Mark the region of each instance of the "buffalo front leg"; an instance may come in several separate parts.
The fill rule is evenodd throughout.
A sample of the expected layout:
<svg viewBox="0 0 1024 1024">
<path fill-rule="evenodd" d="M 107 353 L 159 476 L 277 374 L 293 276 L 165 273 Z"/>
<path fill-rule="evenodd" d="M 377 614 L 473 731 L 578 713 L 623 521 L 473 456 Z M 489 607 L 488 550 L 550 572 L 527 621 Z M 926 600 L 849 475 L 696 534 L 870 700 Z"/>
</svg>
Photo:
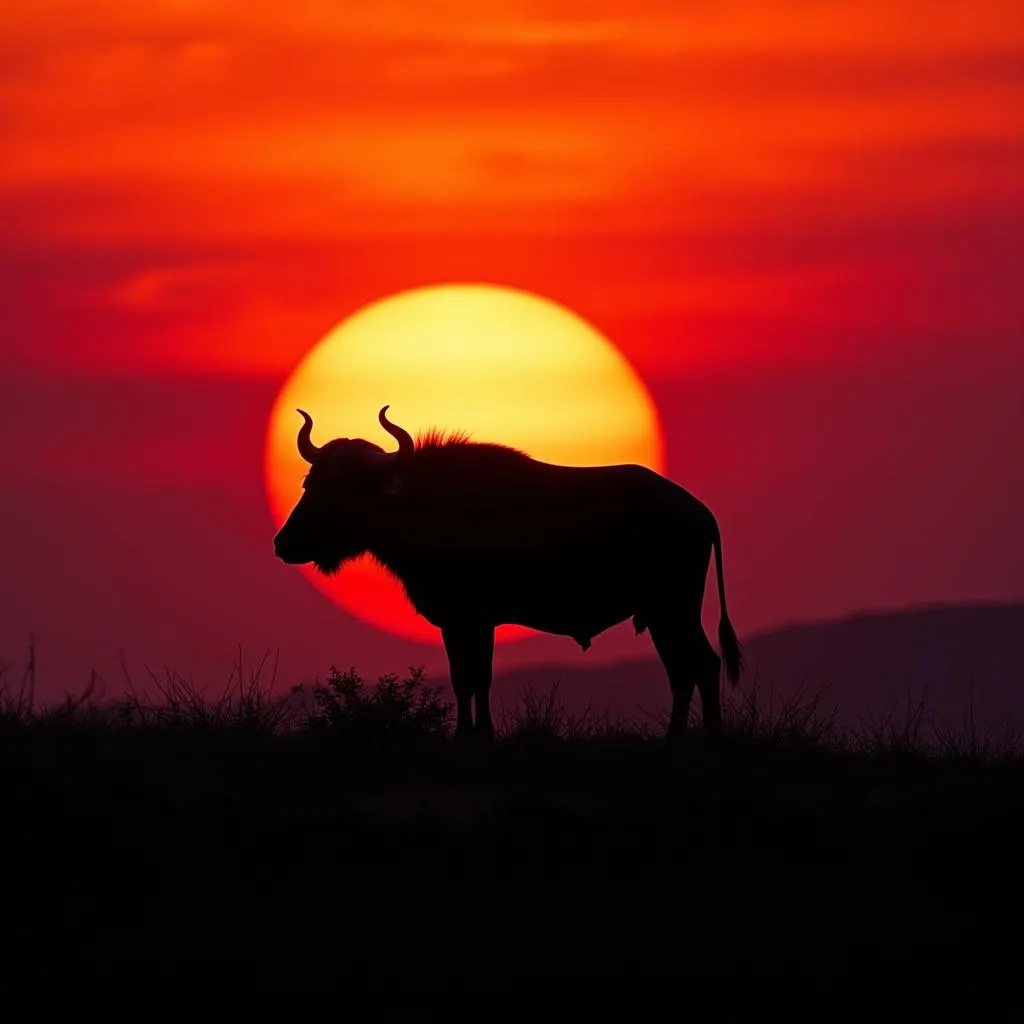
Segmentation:
<svg viewBox="0 0 1024 1024">
<path fill-rule="evenodd" d="M 495 734 L 489 707 L 489 692 L 491 684 L 494 642 L 494 630 L 492 626 L 461 624 L 442 628 L 442 637 L 449 663 L 451 679 L 456 698 L 457 710 L 456 739 L 466 739 L 474 732 L 481 737 L 489 739 Z M 472 706 L 474 697 L 476 704 L 476 723 L 474 728 Z"/>
</svg>

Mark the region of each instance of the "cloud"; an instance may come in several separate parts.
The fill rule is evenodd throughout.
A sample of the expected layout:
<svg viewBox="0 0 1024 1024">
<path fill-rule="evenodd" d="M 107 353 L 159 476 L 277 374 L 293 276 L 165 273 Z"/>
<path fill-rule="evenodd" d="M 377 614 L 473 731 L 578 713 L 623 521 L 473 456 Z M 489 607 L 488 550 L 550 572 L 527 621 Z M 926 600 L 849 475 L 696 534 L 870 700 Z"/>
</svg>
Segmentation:
<svg viewBox="0 0 1024 1024">
<path fill-rule="evenodd" d="M 475 201 L 489 194 L 489 178 L 460 172 L 487 164 L 479 155 L 497 149 L 538 153 L 557 167 L 569 147 L 594 171 L 604 167 L 603 198 L 628 202 L 630 188 L 652 178 L 742 180 L 815 173 L 818 155 L 881 147 L 910 138 L 1019 135 L 1024 39 L 999 0 L 988 0 L 985 16 L 963 17 L 954 5 L 931 6 L 923 24 L 913 3 L 732 8 L 648 3 L 624 18 L 621 5 L 606 3 L 589 15 L 556 5 L 387 4 L 364 9 L 306 2 L 258 15 L 232 4 L 103 5 L 71 29 L 58 3 L 6 25 L 0 110 L 7 128 L 0 187 L 42 181 L 132 179 L 193 192 L 228 180 L 268 188 L 272 181 L 364 202 Z M 419 187 L 432 168 L 452 181 L 448 191 Z M 538 201 L 561 201 L 561 192 L 539 190 Z"/>
<path fill-rule="evenodd" d="M 734 353 L 769 322 L 833 324 L 840 315 L 862 322 L 888 316 L 916 331 L 979 325 L 1005 339 L 1020 308 L 1012 287 L 1013 233 L 1020 230 L 1024 183 L 1018 173 L 1024 141 L 1024 31 L 1013 4 L 987 0 L 979 8 L 944 2 L 731 5 L 644 0 L 627 10 L 620 2 L 388 3 L 362 6 L 313 1 L 258 8 L 237 2 L 98 2 L 84 18 L 77 3 L 51 0 L 14 11 L 0 30 L 0 209 L 6 236 L 1 287 L 19 361 L 62 356 L 75 363 L 280 368 L 341 316 L 380 294 L 437 280 L 483 278 L 536 289 L 628 333 L 637 351 L 652 352 L 636 324 L 667 316 L 661 335 L 699 317 L 709 338 L 730 318 Z"/>
</svg>

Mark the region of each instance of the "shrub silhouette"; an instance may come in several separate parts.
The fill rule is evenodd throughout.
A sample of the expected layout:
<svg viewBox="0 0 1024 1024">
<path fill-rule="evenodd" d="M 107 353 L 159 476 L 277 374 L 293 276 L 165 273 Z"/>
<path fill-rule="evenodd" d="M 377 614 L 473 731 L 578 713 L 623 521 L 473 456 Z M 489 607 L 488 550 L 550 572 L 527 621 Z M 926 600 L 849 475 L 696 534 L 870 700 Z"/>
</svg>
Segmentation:
<svg viewBox="0 0 1024 1024">
<path fill-rule="evenodd" d="M 315 710 L 308 716 L 307 731 L 345 742 L 361 743 L 398 742 L 404 744 L 444 740 L 450 732 L 454 720 L 453 705 L 441 700 L 442 687 L 426 686 L 424 670 L 418 667 L 410 668 L 405 678 L 400 680 L 396 672 L 381 676 L 375 686 L 369 686 L 353 666 L 344 672 L 332 665 L 327 680 L 312 687 Z"/>
</svg>

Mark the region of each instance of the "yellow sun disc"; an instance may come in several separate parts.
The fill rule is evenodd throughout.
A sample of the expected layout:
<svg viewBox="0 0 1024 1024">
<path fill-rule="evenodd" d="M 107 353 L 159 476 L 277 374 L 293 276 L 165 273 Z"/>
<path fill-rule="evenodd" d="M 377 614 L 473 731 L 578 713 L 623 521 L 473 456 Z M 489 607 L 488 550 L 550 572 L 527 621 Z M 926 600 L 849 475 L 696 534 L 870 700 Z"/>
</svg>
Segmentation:
<svg viewBox="0 0 1024 1024">
<path fill-rule="evenodd" d="M 295 409 L 306 409 L 314 419 L 313 439 L 318 445 L 336 437 L 362 437 L 392 451 L 396 444 L 377 424 L 378 409 L 390 404 L 389 419 L 416 435 L 433 427 L 468 432 L 474 440 L 509 444 L 540 460 L 569 465 L 636 463 L 661 471 L 663 446 L 657 411 L 645 386 L 623 356 L 603 335 L 566 307 L 527 292 L 485 284 L 447 284 L 403 292 L 372 303 L 340 323 L 309 351 L 282 387 L 270 414 L 265 450 L 265 481 L 275 528 L 284 522 L 300 495 L 305 466 L 295 446 L 301 420 Z M 366 556 L 347 564 L 336 577 L 324 577 L 308 566 L 300 567 L 305 578 L 352 615 L 383 630 L 413 639 L 439 643 L 439 631 L 414 612 L 397 582 Z M 506 626 L 498 630 L 499 641 L 531 635 L 525 628 Z"/>
</svg>

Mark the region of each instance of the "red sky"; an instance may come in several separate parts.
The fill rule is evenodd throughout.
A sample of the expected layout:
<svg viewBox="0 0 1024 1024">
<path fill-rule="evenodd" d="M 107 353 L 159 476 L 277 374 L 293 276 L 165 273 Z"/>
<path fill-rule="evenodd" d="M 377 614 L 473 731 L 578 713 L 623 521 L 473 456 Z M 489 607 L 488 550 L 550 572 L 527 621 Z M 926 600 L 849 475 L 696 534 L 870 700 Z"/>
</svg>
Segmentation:
<svg viewBox="0 0 1024 1024">
<path fill-rule="evenodd" d="M 75 687 L 95 665 L 116 689 L 119 649 L 132 666 L 168 664 L 202 678 L 223 676 L 239 641 L 251 652 L 280 646 L 283 674 L 322 673 L 331 661 L 376 672 L 420 663 L 441 672 L 439 651 L 385 637 L 346 617 L 274 558 L 260 472 L 266 413 L 289 368 L 336 322 L 370 300 L 416 285 L 469 278 L 529 289 L 569 305 L 614 339 L 649 385 L 664 418 L 670 475 L 709 502 L 724 526 L 730 604 L 741 631 L 863 608 L 942 600 L 1024 597 L 1024 22 L 1017 2 L 694 3 L 645 0 L 557 3 L 415 2 L 354 5 L 298 0 L 279 8 L 232 2 L 43 0 L 5 13 L 0 38 L 0 299 L 7 318 L 0 350 L 0 609 L 0 661 L 19 663 L 32 630 L 55 687 Z M 641 654 L 647 644 L 618 631 L 582 656 L 569 641 L 537 640 L 502 650 L 502 662 Z"/>
</svg>

